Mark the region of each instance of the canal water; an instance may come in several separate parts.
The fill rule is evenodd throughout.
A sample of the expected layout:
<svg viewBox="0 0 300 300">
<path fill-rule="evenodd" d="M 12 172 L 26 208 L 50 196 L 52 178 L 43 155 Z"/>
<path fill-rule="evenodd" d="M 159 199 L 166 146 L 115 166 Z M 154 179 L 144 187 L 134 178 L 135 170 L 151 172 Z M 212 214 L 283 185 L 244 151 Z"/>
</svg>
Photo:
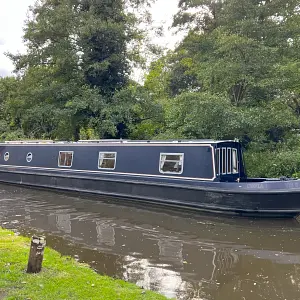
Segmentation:
<svg viewBox="0 0 300 300">
<path fill-rule="evenodd" d="M 0 226 L 11 229 L 21 234 L 29 236 L 37 232 L 46 236 L 48 245 L 65 255 L 70 255 L 81 261 L 89 264 L 100 273 L 132 282 L 146 289 L 151 289 L 174 299 L 225 300 L 300 299 L 300 224 L 295 220 L 262 220 L 227 218 L 150 206 L 138 205 L 121 200 L 20 188 L 15 186 L 0 185 Z"/>
</svg>

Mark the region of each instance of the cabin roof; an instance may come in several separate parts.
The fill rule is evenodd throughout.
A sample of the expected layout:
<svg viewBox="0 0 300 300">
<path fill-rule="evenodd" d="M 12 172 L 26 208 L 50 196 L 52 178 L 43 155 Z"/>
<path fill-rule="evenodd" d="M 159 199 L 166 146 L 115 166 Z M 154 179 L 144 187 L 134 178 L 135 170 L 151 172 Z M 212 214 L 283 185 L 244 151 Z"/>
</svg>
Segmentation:
<svg viewBox="0 0 300 300">
<path fill-rule="evenodd" d="M 42 140 L 28 140 L 10 141 L 0 142 L 0 144 L 86 144 L 95 144 L 108 143 L 117 144 L 121 143 L 128 144 L 145 144 L 149 143 L 154 144 L 190 144 L 215 144 L 229 142 L 237 142 L 233 140 L 216 140 L 210 139 L 188 140 L 184 140 L 186 139 L 178 140 L 133 140 L 111 139 L 102 139 L 100 140 L 80 140 L 76 142 L 68 141 L 64 141 Z"/>
</svg>

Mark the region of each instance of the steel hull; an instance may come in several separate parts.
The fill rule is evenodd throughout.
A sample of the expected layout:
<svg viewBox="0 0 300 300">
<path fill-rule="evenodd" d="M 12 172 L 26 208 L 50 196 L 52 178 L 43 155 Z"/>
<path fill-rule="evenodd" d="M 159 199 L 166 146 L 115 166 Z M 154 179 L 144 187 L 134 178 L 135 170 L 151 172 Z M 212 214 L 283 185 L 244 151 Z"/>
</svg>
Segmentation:
<svg viewBox="0 0 300 300">
<path fill-rule="evenodd" d="M 106 195 L 132 200 L 154 204 L 165 205 L 187 209 L 244 216 L 265 217 L 294 217 L 300 214 L 300 182 L 296 181 L 293 187 L 287 189 L 289 182 L 269 182 L 256 184 L 248 183 L 202 183 L 198 185 L 194 185 L 185 183 L 157 182 L 150 180 L 145 180 L 129 178 L 115 178 L 107 177 L 87 176 L 75 174 L 64 174 L 36 172 L 30 172 L 18 170 L 0 170 L 0 182 L 27 186 L 93 194 Z"/>
</svg>

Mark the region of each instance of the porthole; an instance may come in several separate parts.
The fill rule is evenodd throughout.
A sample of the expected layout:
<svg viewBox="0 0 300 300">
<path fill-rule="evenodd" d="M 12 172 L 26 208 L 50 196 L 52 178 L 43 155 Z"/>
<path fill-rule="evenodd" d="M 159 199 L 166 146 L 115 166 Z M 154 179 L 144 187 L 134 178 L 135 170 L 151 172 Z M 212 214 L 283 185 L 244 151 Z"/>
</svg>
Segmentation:
<svg viewBox="0 0 300 300">
<path fill-rule="evenodd" d="M 29 152 L 26 157 L 26 160 L 28 163 L 32 161 L 33 155 L 31 152 Z"/>
<path fill-rule="evenodd" d="M 6 152 L 4 155 L 4 161 L 8 161 L 9 159 L 9 152 Z"/>
</svg>

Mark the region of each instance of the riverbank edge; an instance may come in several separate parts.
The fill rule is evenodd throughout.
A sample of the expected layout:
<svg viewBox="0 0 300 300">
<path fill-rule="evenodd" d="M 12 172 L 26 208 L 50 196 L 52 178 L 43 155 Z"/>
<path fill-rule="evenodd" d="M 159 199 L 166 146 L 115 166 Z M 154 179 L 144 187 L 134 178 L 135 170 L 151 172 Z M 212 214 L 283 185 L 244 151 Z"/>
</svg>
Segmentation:
<svg viewBox="0 0 300 300">
<path fill-rule="evenodd" d="M 78 262 L 71 257 L 63 256 L 56 251 L 47 247 L 45 249 L 42 273 L 36 274 L 27 274 L 26 271 L 30 247 L 30 239 L 17 235 L 13 232 L 0 227 L 0 299 L 12 300 L 13 299 L 47 300 L 72 299 L 76 300 L 85 299 L 96 299 L 115 300 L 122 299 L 131 300 L 135 299 L 152 300 L 163 300 L 167 298 L 154 292 L 144 290 L 131 283 L 100 275 L 90 268 L 88 265 Z"/>
</svg>

